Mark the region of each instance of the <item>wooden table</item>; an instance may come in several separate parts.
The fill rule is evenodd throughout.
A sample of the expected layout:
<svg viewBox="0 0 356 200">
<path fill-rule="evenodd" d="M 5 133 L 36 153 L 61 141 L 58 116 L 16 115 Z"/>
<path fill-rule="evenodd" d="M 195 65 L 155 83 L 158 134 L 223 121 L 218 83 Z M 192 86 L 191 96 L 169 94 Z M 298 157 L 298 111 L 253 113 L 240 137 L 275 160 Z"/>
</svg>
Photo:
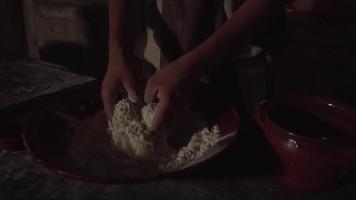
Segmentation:
<svg viewBox="0 0 356 200">
<path fill-rule="evenodd" d="M 246 121 L 241 128 L 239 136 L 231 149 L 199 167 L 176 176 L 160 180 L 132 185 L 106 185 L 79 181 L 64 178 L 53 173 L 38 163 L 25 151 L 9 152 L 0 150 L 0 200 L 23 199 L 97 199 L 103 200 L 108 199 L 168 199 L 172 200 L 191 199 L 197 200 L 202 199 L 248 199 L 265 200 L 286 199 L 290 200 L 297 199 L 309 200 L 348 199 L 352 200 L 356 199 L 356 181 L 351 176 L 343 183 L 323 191 L 305 192 L 298 191 L 284 187 L 275 179 L 276 165 L 272 151 L 252 121 Z M 55 93 L 44 95 L 34 101 L 15 106 L 2 109 L 3 113 L 16 115 L 23 112 L 25 108 L 29 110 L 34 106 L 45 105 L 50 105 L 65 111 L 79 114 L 88 111 L 89 105 L 100 104 L 99 92 L 100 88 L 100 82 L 94 81 L 64 89 Z"/>
</svg>

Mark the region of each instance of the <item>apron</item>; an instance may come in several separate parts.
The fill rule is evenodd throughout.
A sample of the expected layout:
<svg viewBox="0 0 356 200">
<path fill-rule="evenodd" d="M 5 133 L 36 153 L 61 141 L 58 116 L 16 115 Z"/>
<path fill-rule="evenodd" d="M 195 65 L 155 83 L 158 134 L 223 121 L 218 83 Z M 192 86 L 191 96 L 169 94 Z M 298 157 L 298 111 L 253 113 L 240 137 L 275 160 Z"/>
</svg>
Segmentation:
<svg viewBox="0 0 356 200">
<path fill-rule="evenodd" d="M 157 71 L 162 67 L 178 58 L 191 50 L 206 39 L 229 18 L 236 9 L 242 4 L 242 0 L 216 0 L 212 1 L 202 0 L 139 0 L 142 7 L 143 15 L 142 21 L 144 28 L 135 45 L 135 55 L 142 60 L 146 61 L 152 67 Z"/>
<path fill-rule="evenodd" d="M 141 62 L 142 75 L 148 77 L 144 74 L 151 74 L 188 52 L 205 40 L 219 28 L 233 13 L 242 4 L 244 0 L 215 0 L 211 1 L 203 0 L 139 0 L 142 12 L 142 31 L 139 35 L 134 48 L 135 54 Z M 223 67 L 220 67 L 216 70 L 208 72 L 201 78 L 190 104 L 193 107 L 204 102 L 211 105 L 222 105 L 227 106 L 236 105 L 240 111 L 245 107 L 241 100 L 240 95 L 237 64 L 230 60 L 222 63 Z M 255 53 L 257 47 L 246 46 L 246 49 L 243 53 L 245 57 Z M 236 57 L 242 56 L 237 54 Z M 202 110 L 203 112 L 208 109 Z"/>
</svg>

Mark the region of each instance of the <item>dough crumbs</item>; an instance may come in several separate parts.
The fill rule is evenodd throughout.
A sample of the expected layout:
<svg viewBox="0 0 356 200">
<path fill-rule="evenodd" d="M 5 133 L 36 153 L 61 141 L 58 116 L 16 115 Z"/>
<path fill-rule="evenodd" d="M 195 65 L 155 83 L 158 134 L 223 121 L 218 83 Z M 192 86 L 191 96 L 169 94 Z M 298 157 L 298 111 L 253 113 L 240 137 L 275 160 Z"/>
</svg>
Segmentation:
<svg viewBox="0 0 356 200">
<path fill-rule="evenodd" d="M 166 171 L 178 170 L 186 165 L 190 162 L 200 158 L 203 156 L 220 141 L 226 137 L 221 137 L 217 124 L 211 129 L 203 126 L 200 130 L 193 133 L 188 143 L 177 150 L 171 148 L 167 141 L 167 136 L 172 133 L 153 133 L 149 131 L 155 113 L 157 108 L 157 104 L 146 105 L 141 109 L 135 104 L 131 102 L 127 99 L 123 99 L 116 104 L 113 117 L 111 121 L 109 121 L 109 132 L 112 137 L 112 142 L 117 149 L 125 153 L 133 159 L 137 160 L 155 162 L 159 170 Z"/>
<path fill-rule="evenodd" d="M 195 133 L 192 137 L 188 144 L 180 149 L 176 154 L 172 160 L 164 165 L 161 165 L 160 168 L 169 170 L 170 169 L 178 169 L 182 167 L 191 161 L 201 158 L 203 156 L 220 141 L 219 129 L 218 128 L 216 124 L 211 130 L 205 127 L 201 130 Z"/>
<path fill-rule="evenodd" d="M 143 160 L 149 160 L 154 159 L 154 151 L 153 146 L 154 142 L 152 136 L 146 126 L 142 121 L 142 118 L 140 112 L 139 107 L 127 99 L 123 99 L 116 104 L 113 116 L 111 122 L 109 122 L 109 128 L 112 138 L 113 142 L 118 149 L 127 154 L 131 157 L 136 159 Z"/>
</svg>

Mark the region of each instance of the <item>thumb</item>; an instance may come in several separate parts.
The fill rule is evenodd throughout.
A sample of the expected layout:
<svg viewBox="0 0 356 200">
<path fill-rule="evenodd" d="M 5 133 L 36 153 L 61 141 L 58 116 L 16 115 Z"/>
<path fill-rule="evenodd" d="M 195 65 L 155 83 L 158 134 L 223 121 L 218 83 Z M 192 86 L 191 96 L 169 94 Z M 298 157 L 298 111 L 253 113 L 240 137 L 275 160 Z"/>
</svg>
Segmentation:
<svg viewBox="0 0 356 200">
<path fill-rule="evenodd" d="M 165 122 L 165 118 L 167 115 L 167 111 L 169 107 L 170 101 L 169 97 L 165 94 L 164 95 L 160 95 L 160 99 L 159 99 L 157 111 L 155 112 L 155 116 L 154 116 L 151 129 L 154 131 L 158 130 L 163 122 L 164 120 Z"/>
<path fill-rule="evenodd" d="M 139 101 L 138 95 L 137 94 L 134 88 L 134 82 L 132 78 L 129 78 L 122 80 L 122 83 L 128 95 L 128 99 L 132 102 L 134 103 L 138 103 Z"/>
<path fill-rule="evenodd" d="M 152 83 L 152 81 L 148 81 L 146 85 L 146 86 L 144 94 L 144 100 L 146 104 L 149 104 L 154 102 L 156 95 L 158 91 L 158 89 L 155 84 Z"/>
<path fill-rule="evenodd" d="M 109 90 L 105 89 L 103 89 L 101 93 L 101 95 L 103 103 L 105 113 L 108 120 L 110 120 L 112 117 L 115 104 L 115 98 Z"/>
</svg>

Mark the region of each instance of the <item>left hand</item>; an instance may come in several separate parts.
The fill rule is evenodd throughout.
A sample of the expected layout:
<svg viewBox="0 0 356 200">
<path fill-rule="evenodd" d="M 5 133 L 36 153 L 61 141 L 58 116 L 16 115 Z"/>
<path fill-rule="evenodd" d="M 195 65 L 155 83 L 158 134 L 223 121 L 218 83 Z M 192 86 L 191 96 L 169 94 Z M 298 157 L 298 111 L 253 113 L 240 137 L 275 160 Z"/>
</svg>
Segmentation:
<svg viewBox="0 0 356 200">
<path fill-rule="evenodd" d="M 184 67 L 183 63 L 179 59 L 162 68 L 161 70 L 152 76 L 151 76 L 146 85 L 145 91 L 144 98 L 146 104 L 152 103 L 156 100 L 158 100 L 158 108 L 153 120 L 152 127 L 150 127 L 153 132 L 159 129 L 163 121 L 167 122 L 169 126 L 173 119 L 177 115 L 177 111 L 181 110 L 182 106 L 183 106 L 189 92 L 190 85 L 188 80 L 190 76 L 187 71 Z M 174 106 L 173 108 L 172 102 L 174 102 Z M 169 116 L 167 115 L 169 112 Z"/>
</svg>

